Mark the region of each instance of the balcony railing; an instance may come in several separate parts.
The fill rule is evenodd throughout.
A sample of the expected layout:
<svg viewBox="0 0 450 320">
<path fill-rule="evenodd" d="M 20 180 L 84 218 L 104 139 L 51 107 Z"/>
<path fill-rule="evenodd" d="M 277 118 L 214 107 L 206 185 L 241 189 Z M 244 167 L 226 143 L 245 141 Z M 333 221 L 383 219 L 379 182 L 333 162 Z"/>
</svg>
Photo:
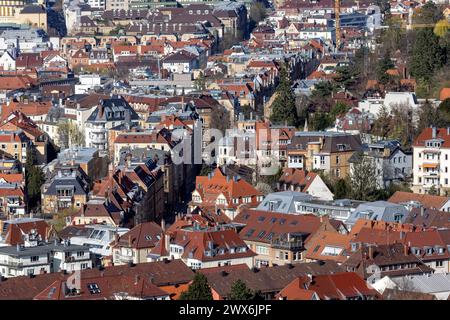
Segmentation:
<svg viewBox="0 0 450 320">
<path fill-rule="evenodd" d="M 271 244 L 272 247 L 277 249 L 294 250 L 302 249 L 303 247 L 303 241 L 299 240 L 281 241 L 283 240 L 273 240 L 272 239 Z"/>
<path fill-rule="evenodd" d="M 133 256 L 129 256 L 120 254 L 116 254 L 116 259 L 121 262 L 125 263 L 132 262 L 133 260 Z"/>
</svg>

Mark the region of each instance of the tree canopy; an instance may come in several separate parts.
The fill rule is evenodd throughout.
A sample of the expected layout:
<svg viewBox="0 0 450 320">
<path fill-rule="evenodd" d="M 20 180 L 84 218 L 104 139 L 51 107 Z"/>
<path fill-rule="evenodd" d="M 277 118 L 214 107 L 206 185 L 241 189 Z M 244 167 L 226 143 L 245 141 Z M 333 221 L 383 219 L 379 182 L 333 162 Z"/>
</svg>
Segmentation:
<svg viewBox="0 0 450 320">
<path fill-rule="evenodd" d="M 199 272 L 195 274 L 193 281 L 190 285 L 187 291 L 184 291 L 180 296 L 179 300 L 213 300 L 212 296 L 210 286 L 209 288 L 208 282 L 206 276 Z"/>
<path fill-rule="evenodd" d="M 277 87 L 276 92 L 277 95 L 271 106 L 271 115 L 270 120 L 274 123 L 283 123 L 285 122 L 289 125 L 294 126 L 298 126 L 298 116 L 296 107 L 295 102 L 295 97 L 292 88 L 292 82 L 286 65 L 282 65 L 280 72 L 280 81 Z"/>
</svg>

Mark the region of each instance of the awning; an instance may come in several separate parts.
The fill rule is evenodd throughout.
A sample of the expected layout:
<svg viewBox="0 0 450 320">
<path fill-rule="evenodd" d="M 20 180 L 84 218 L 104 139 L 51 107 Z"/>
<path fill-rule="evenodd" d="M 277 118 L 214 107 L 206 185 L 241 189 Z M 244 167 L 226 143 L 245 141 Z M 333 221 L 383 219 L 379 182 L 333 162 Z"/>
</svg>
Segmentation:
<svg viewBox="0 0 450 320">
<path fill-rule="evenodd" d="M 438 166 L 438 164 L 423 164 L 422 167 L 425 168 L 437 168 Z"/>
</svg>

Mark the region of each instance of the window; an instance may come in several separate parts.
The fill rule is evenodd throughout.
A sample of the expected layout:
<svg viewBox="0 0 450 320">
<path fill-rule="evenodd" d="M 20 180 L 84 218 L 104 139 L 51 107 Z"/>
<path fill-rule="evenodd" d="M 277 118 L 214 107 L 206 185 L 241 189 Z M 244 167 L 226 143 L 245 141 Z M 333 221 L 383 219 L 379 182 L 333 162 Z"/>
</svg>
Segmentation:
<svg viewBox="0 0 450 320">
<path fill-rule="evenodd" d="M 340 157 L 338 156 L 336 156 L 336 164 L 339 164 L 340 162 Z"/>
<path fill-rule="evenodd" d="M 272 224 L 276 222 L 277 218 L 273 218 L 275 217 L 271 218 L 270 223 Z"/>
<path fill-rule="evenodd" d="M 39 261 L 39 256 L 31 256 L 31 260 L 30 258 L 31 262 L 35 262 Z"/>
<path fill-rule="evenodd" d="M 262 239 L 266 233 L 265 231 L 261 231 L 258 235 L 258 238 Z"/>
<path fill-rule="evenodd" d="M 255 229 L 250 229 L 245 235 L 245 237 L 249 238 L 250 237 L 252 236 L 255 231 Z"/>
<path fill-rule="evenodd" d="M 97 284 L 93 283 L 87 285 L 88 289 L 91 294 L 97 294 L 101 292 L 101 291 L 98 286 Z"/>
<path fill-rule="evenodd" d="M 325 157 L 324 156 L 320 156 L 320 165 L 325 165 Z"/>
<path fill-rule="evenodd" d="M 269 253 L 269 249 L 266 247 L 265 246 L 261 246 L 257 245 L 256 248 L 256 253 L 259 254 L 264 255 L 268 255 Z"/>
<path fill-rule="evenodd" d="M 88 264 L 86 263 L 82 263 L 80 266 L 81 270 L 87 269 L 88 268 Z"/>
<path fill-rule="evenodd" d="M 443 267 L 443 262 L 441 259 L 440 261 L 436 261 L 436 267 Z"/>
<path fill-rule="evenodd" d="M 77 253 L 77 257 L 84 257 L 84 251 L 78 251 Z"/>
</svg>

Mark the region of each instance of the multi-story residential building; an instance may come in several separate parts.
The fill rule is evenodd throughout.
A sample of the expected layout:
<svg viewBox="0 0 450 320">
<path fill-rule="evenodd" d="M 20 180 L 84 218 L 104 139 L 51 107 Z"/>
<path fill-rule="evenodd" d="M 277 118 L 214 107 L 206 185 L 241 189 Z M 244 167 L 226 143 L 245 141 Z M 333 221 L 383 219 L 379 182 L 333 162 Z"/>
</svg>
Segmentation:
<svg viewBox="0 0 450 320">
<path fill-rule="evenodd" d="M 419 275 L 430 274 L 435 271 L 426 265 L 422 260 L 412 253 L 408 246 L 400 243 L 385 245 L 368 245 L 362 246 L 353 252 L 349 253 L 349 257 L 342 265 L 349 272 L 356 272 L 370 283 L 374 283 L 378 279 L 388 276 L 392 279 L 399 278 L 408 275 Z"/>
<path fill-rule="evenodd" d="M 139 123 L 139 116 L 122 97 L 114 97 L 110 99 L 101 100 L 99 104 L 86 121 L 86 147 L 95 147 L 103 154 L 108 154 L 109 148 L 109 129 L 122 125 L 130 125 Z"/>
<path fill-rule="evenodd" d="M 411 252 L 415 255 L 429 267 L 434 269 L 434 273 L 444 273 L 446 274 L 450 272 L 450 255 L 448 250 L 450 243 L 450 229 L 444 230 L 429 230 L 418 232 L 412 232 L 406 233 L 404 240 L 404 244 L 410 247 Z"/>
<path fill-rule="evenodd" d="M 288 159 L 288 152 L 287 148 L 291 144 L 296 128 L 292 126 L 282 125 L 275 125 L 267 121 L 256 121 L 255 126 L 256 153 L 259 165 L 263 167 L 271 167 L 273 168 L 284 167 Z"/>
<path fill-rule="evenodd" d="M 400 191 L 396 191 L 388 200 L 390 202 L 404 205 L 409 211 L 415 208 L 421 208 L 421 207 L 429 209 L 450 212 L 450 197 L 426 194 L 421 194 L 409 192 Z"/>
<path fill-rule="evenodd" d="M 24 244 L 24 239 L 23 234 L 29 234 L 34 229 L 34 233 L 38 234 L 43 241 L 49 242 L 54 240 L 58 238 L 56 232 L 52 226 L 48 224 L 45 220 L 36 218 L 16 218 L 18 219 L 4 220 L 0 220 L 0 246 L 14 246 L 18 244 Z"/>
<path fill-rule="evenodd" d="M 185 170 L 185 164 L 177 164 L 172 161 L 170 151 L 166 151 L 149 148 L 136 148 L 130 149 L 126 148 L 122 148 L 120 152 L 121 156 L 120 165 L 126 167 L 132 167 L 145 164 L 148 160 L 152 159 L 161 169 L 164 175 L 164 203 L 166 212 L 169 212 L 187 196 L 190 192 L 189 187 L 186 183 L 185 176 L 192 174 L 187 170 Z"/>
<path fill-rule="evenodd" d="M 322 200 L 329 201 L 333 200 L 334 196 L 329 189 L 320 176 L 320 175 L 314 172 L 306 172 L 305 170 L 292 168 L 284 168 L 281 176 L 278 182 L 278 189 L 280 190 L 287 191 L 288 190 L 296 192 L 302 192 L 311 195 L 316 199 Z"/>
<path fill-rule="evenodd" d="M 329 216 L 330 218 L 344 222 L 348 219 L 359 205 L 364 202 L 345 199 L 340 199 L 332 201 L 317 200 L 310 194 L 292 191 L 281 191 L 267 194 L 262 202 L 258 205 L 257 210 L 271 211 L 288 214 L 312 214 L 318 216 Z"/>
<path fill-rule="evenodd" d="M 81 208 L 88 200 L 88 196 L 90 189 L 90 183 L 89 179 L 81 168 L 77 166 L 60 166 L 52 173 L 50 178 L 43 184 L 41 194 L 42 203 L 41 211 L 47 214 L 57 214 L 63 210 L 72 208 L 77 209 Z"/>
<path fill-rule="evenodd" d="M 244 225 L 244 228 L 239 231 L 239 235 L 256 254 L 255 263 L 257 267 L 280 265 L 291 263 L 298 263 L 304 260 L 305 243 L 308 237 L 322 228 L 335 229 L 328 220 L 324 220 L 312 215 L 292 215 L 270 211 L 250 210 L 245 210 L 236 217 L 232 222 Z"/>
<path fill-rule="evenodd" d="M 103 178 L 107 175 L 108 167 L 108 157 L 100 155 L 99 151 L 95 148 L 77 147 L 72 147 L 60 151 L 57 158 L 48 165 L 50 171 L 53 171 L 55 166 L 67 164 L 74 166 L 78 166 L 84 171 L 91 181 L 95 181 Z"/>
<path fill-rule="evenodd" d="M 31 149 L 31 140 L 27 137 L 23 131 L 19 130 L 20 131 L 0 131 L 0 148 L 1 152 L 11 156 L 13 158 L 19 160 L 23 165 L 26 161 L 27 154 L 27 150 Z"/>
<path fill-rule="evenodd" d="M 287 155 L 288 159 L 287 163 L 289 168 L 300 168 L 308 171 L 317 170 L 322 170 L 334 177 L 339 178 L 344 178 L 350 174 L 350 165 L 349 160 L 353 153 L 361 150 L 361 140 L 359 135 L 352 135 L 344 133 L 334 132 L 296 132 L 287 148 Z"/>
<path fill-rule="evenodd" d="M 23 113 L 20 111 L 15 111 L 10 114 L 5 116 L 0 126 L 0 131 L 23 132 L 32 144 L 33 148 L 30 150 L 34 152 L 38 164 L 46 163 L 47 161 L 49 142 L 48 135 L 38 127 L 38 125 Z M 22 162 L 25 162 L 26 153 L 26 149 L 28 146 L 22 143 L 21 148 L 22 155 L 21 153 Z"/>
<path fill-rule="evenodd" d="M 450 161 L 449 157 L 450 155 L 450 128 L 441 128 L 431 127 L 423 130 L 416 139 L 413 144 L 413 183 L 412 190 L 417 193 L 429 193 L 431 188 L 441 195 L 446 195 L 450 190 L 450 171 L 449 173 Z"/>
<path fill-rule="evenodd" d="M 356 222 L 360 219 L 366 219 L 378 221 L 392 222 L 401 223 L 405 220 L 408 215 L 408 211 L 403 205 L 397 204 L 391 202 L 383 201 L 376 201 L 374 202 L 368 202 L 360 204 L 351 214 L 349 218 L 345 222 L 348 228 L 351 229 Z"/>
<path fill-rule="evenodd" d="M 84 232 L 80 235 L 70 236 L 65 240 L 70 240 L 70 244 L 87 246 L 89 250 L 93 255 L 95 259 L 95 264 L 99 261 L 105 262 L 105 258 L 112 257 L 112 251 L 111 243 L 116 239 L 130 230 L 131 229 L 98 224 L 93 224 L 84 226 Z"/>
<path fill-rule="evenodd" d="M 164 231 L 160 226 L 153 222 L 145 222 L 136 226 L 126 233 L 119 237 L 111 244 L 113 249 L 113 261 L 114 265 L 117 265 L 129 263 L 142 263 L 147 262 L 147 256 L 160 240 L 162 238 Z"/>
<path fill-rule="evenodd" d="M 25 213 L 26 205 L 26 198 L 24 188 L 16 183 L 0 183 L 0 216 L 11 218 L 17 218 L 24 217 Z"/>
<path fill-rule="evenodd" d="M 228 266 L 240 264 L 245 264 L 251 269 L 254 264 L 253 259 L 255 254 L 238 235 L 234 230 L 201 230 L 198 226 L 194 225 L 193 227 L 187 227 L 165 235 L 151 251 L 148 256 L 148 261 L 156 261 L 165 258 L 182 259 L 185 264 L 193 269 L 198 269 L 222 266 Z"/>
<path fill-rule="evenodd" d="M 362 145 L 362 151 L 354 153 L 349 160 L 351 173 L 355 165 L 364 158 L 368 159 L 373 165 L 375 167 L 377 179 L 377 187 L 381 189 L 387 188 L 391 183 L 407 181 L 410 177 L 412 173 L 412 154 L 402 150 L 399 142 L 395 140 L 386 140 Z"/>
<path fill-rule="evenodd" d="M 238 209 L 243 205 L 250 207 L 256 207 L 263 199 L 263 195 L 253 186 L 246 181 L 236 176 L 231 178 L 223 174 L 219 167 L 207 176 L 197 176 L 195 189 L 192 194 L 192 200 L 190 204 L 191 210 L 199 208 L 205 212 L 212 212 L 216 214 L 224 214 L 230 219 L 234 219 L 238 212 Z"/>
<path fill-rule="evenodd" d="M 92 267 L 92 259 L 87 246 L 79 245 L 74 245 L 66 241 L 61 244 L 56 241 L 52 244 L 42 242 L 39 235 L 31 229 L 31 232 L 25 236 L 25 244 L 23 245 L 0 247 L 0 274 L 5 277 L 14 277 L 19 276 L 36 275 L 44 273 L 57 272 L 62 270 L 71 271 L 87 269 Z"/>
</svg>

